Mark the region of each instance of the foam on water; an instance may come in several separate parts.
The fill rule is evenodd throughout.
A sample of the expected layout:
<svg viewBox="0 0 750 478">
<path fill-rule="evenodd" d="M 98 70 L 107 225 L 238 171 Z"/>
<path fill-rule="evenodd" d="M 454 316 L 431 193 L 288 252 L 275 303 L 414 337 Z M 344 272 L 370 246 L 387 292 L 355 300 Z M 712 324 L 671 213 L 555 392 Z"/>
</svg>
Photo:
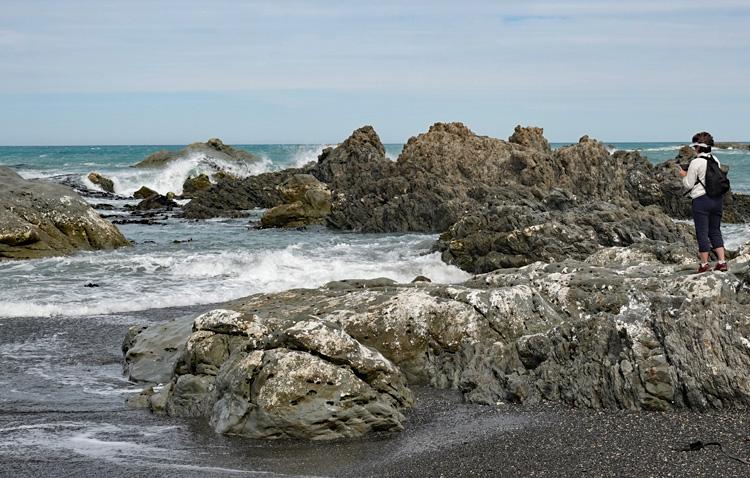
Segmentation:
<svg viewBox="0 0 750 478">
<path fill-rule="evenodd" d="M 260 292 L 275 292 L 293 288 L 314 288 L 333 280 L 386 277 L 402 282 L 408 282 L 418 275 L 424 275 L 436 282 L 448 283 L 466 280 L 469 274 L 442 262 L 438 253 L 428 253 L 435 236 L 419 235 L 371 235 L 335 234 L 324 230 L 316 232 L 247 231 L 243 222 L 237 220 L 201 224 L 175 223 L 171 226 L 179 231 L 160 230 L 162 244 L 142 244 L 114 251 L 81 253 L 71 257 L 45 259 L 20 263 L 0 263 L 0 317 L 57 316 L 82 316 L 221 302 Z M 189 234 L 201 239 L 188 244 L 173 245 L 170 238 Z M 97 283 L 99 287 L 82 287 L 89 282 Z M 156 232 L 143 227 L 140 234 Z"/>
<path fill-rule="evenodd" d="M 144 185 L 162 194 L 169 192 L 181 194 L 183 184 L 188 177 L 192 177 L 202 174 L 212 175 L 218 171 L 226 171 L 238 177 L 245 177 L 269 171 L 273 165 L 268 158 L 261 157 L 259 161 L 251 163 L 239 162 L 228 162 L 209 158 L 201 154 L 194 154 L 186 158 L 173 161 L 160 168 L 128 168 L 109 173 L 108 177 L 113 181 L 115 192 L 122 195 L 129 196 Z M 80 180 L 91 189 L 100 189 L 89 181 L 85 173 Z"/>
</svg>

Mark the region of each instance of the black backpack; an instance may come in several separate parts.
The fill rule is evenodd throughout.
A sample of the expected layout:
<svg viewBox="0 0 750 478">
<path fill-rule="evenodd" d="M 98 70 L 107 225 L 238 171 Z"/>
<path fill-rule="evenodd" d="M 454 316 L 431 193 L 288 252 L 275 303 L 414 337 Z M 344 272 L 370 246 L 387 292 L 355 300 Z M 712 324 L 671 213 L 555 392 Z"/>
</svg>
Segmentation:
<svg viewBox="0 0 750 478">
<path fill-rule="evenodd" d="M 718 163 L 712 155 L 704 157 L 707 163 L 705 179 L 705 184 L 702 183 L 699 178 L 697 180 L 705 189 L 707 196 L 714 198 L 722 197 L 725 194 L 730 190 L 730 182 L 725 172 L 720 167 Z"/>
</svg>

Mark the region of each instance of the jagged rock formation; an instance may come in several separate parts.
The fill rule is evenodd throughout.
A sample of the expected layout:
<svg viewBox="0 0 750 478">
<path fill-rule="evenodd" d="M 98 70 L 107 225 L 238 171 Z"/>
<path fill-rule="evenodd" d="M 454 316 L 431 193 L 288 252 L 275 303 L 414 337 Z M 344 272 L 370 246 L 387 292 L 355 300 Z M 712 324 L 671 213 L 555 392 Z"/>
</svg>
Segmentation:
<svg viewBox="0 0 750 478">
<path fill-rule="evenodd" d="M 680 409 L 750 408 L 750 248 L 730 263 L 731 273 L 691 274 L 692 267 L 658 262 L 656 249 L 648 250 L 639 245 L 603 249 L 583 262 L 572 260 L 551 264 L 538 262 L 522 268 L 500 270 L 477 277 L 459 286 L 426 283 L 398 284 L 388 280 L 333 282 L 319 289 L 255 295 L 225 305 L 193 320 L 192 333 L 183 335 L 184 352 L 171 363 L 171 379 L 159 393 L 147 392 L 142 399 L 151 409 L 175 416 L 207 416 L 217 431 L 256 437 L 292 436 L 314 438 L 354 436 L 381 426 L 391 429 L 400 427 L 399 409 L 411 403 L 405 382 L 461 390 L 467 400 L 476 403 L 557 401 L 580 407 L 662 410 Z M 145 347 L 140 347 L 140 356 L 125 355 L 129 369 L 138 371 Z M 139 347 L 139 328 L 125 338 L 130 350 Z M 159 355 L 164 348 L 152 343 L 152 352 Z"/>
<path fill-rule="evenodd" d="M 132 166 L 138 168 L 149 168 L 162 167 L 174 161 L 185 159 L 198 155 L 207 158 L 231 163 L 236 162 L 254 163 L 259 160 L 249 152 L 226 145 L 219 138 L 213 138 L 204 143 L 198 142 L 191 144 L 179 151 L 161 150 L 150 155 L 142 161 Z"/>
<path fill-rule="evenodd" d="M 538 261 L 551 262 L 562 261 L 569 258 L 583 260 L 604 247 L 618 246 L 622 247 L 641 242 L 651 245 L 655 242 L 667 244 L 682 257 L 691 257 L 695 241 L 692 229 L 685 224 L 676 223 L 655 206 L 631 208 L 600 201 L 580 203 L 569 192 L 554 190 L 542 201 L 527 200 L 523 203 L 503 203 L 467 213 L 447 231 L 441 235 L 435 247 L 441 253 L 444 261 L 474 273 L 482 273 L 502 268 L 518 267 Z"/>
<path fill-rule="evenodd" d="M 324 224 L 327 217 L 331 210 L 331 193 L 325 184 L 317 180 L 314 176 L 307 174 L 299 174 L 293 176 L 284 183 L 278 187 L 285 203 L 268 210 L 261 219 L 261 227 L 267 228 L 272 227 L 279 227 L 294 228 L 317 224 Z"/>
<path fill-rule="evenodd" d="M 269 173 L 244 179 L 222 180 L 209 190 L 198 194 L 185 208 L 183 215 L 189 218 L 242 215 L 245 210 L 257 207 L 270 208 L 285 203 L 277 188 L 295 174 L 312 174 L 332 191 L 332 206 L 326 222 L 332 228 L 370 232 L 444 232 L 470 212 L 476 212 L 500 202 L 513 204 L 530 196 L 539 201 L 557 189 L 572 194 L 582 203 L 593 200 L 604 201 L 623 207 L 658 206 L 670 217 L 689 218 L 689 202 L 684 198 L 680 179 L 673 164 L 654 166 L 637 152 L 618 151 L 612 155 L 602 143 L 584 136 L 578 143 L 552 151 L 540 128 L 518 126 L 508 141 L 477 135 L 460 123 L 435 123 L 428 132 L 409 139 L 397 161 L 388 160 L 378 135 L 370 125 L 360 128 L 337 147 L 324 150 L 317 163 L 302 169 Z M 728 195 L 725 219 L 730 222 L 750 221 L 750 203 L 744 195 Z"/>
<path fill-rule="evenodd" d="M 116 227 L 101 217 L 71 189 L 61 185 L 37 181 L 25 180 L 9 168 L 0 166 L 0 259 L 26 259 L 66 255 L 79 250 L 111 249 L 129 244 Z"/>
</svg>

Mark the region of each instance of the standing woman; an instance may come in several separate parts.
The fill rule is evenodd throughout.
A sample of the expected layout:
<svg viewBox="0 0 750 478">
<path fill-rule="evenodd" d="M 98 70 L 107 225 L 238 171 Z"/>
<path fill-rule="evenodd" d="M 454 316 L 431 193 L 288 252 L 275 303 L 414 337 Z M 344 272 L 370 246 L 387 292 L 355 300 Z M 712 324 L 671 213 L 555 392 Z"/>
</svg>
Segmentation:
<svg viewBox="0 0 750 478">
<path fill-rule="evenodd" d="M 707 132 L 699 132 L 692 137 L 692 144 L 698 156 L 692 160 L 687 171 L 680 169 L 680 174 L 683 179 L 683 184 L 692 198 L 692 212 L 699 249 L 700 265 L 697 272 L 702 273 L 710 270 L 709 259 L 709 251 L 713 249 L 719 261 L 713 270 L 726 272 L 728 268 L 725 259 L 725 250 L 721 230 L 721 221 L 723 210 L 723 196 L 711 197 L 706 192 L 706 174 L 708 162 L 712 160 L 719 162 L 710 154 L 714 143 L 712 135 Z"/>
</svg>

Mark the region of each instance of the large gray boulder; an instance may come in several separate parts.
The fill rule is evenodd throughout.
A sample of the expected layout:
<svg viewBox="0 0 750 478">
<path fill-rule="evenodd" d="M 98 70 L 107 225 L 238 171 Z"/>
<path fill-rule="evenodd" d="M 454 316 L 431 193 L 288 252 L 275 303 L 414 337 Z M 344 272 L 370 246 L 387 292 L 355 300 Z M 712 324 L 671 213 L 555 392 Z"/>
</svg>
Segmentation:
<svg viewBox="0 0 750 478">
<path fill-rule="evenodd" d="M 156 394 L 150 390 L 135 403 L 144 403 L 154 411 L 179 416 L 207 418 L 217 432 L 259 438 L 279 438 L 286 437 L 324 439 L 359 436 L 373 430 L 400 430 L 404 419 L 401 410 L 412 405 L 412 396 L 399 369 L 375 350 L 365 346 L 353 338 L 334 322 L 319 319 L 300 311 L 301 315 L 274 317 L 270 307 L 260 316 L 241 306 L 234 309 L 216 309 L 194 319 L 189 332 L 184 330 L 185 321 L 176 321 L 153 333 L 138 328 L 131 331 L 125 341 L 127 374 L 134 379 L 168 383 Z M 154 339 L 165 332 L 168 337 L 167 342 Z M 171 369 L 171 381 L 162 374 Z M 174 334 L 182 334 L 181 340 L 173 341 Z"/>
<path fill-rule="evenodd" d="M 469 402 L 489 404 L 500 402 L 537 403 L 550 400 L 580 407 L 643 410 L 750 408 L 750 303 L 745 292 L 750 284 L 750 248 L 730 262 L 730 273 L 692 274 L 692 266 L 659 263 L 656 253 L 638 245 L 602 249 L 583 261 L 569 260 L 553 264 L 539 263 L 480 275 L 460 286 L 427 283 L 399 284 L 386 280 L 333 282 L 319 289 L 255 295 L 229 303 L 195 319 L 191 333 L 184 336 L 185 352 L 174 363 L 174 374 L 161 391 L 148 397 L 150 409 L 176 416 L 205 416 L 218 432 L 257 437 L 284 437 L 328 438 L 358 435 L 374 429 L 400 429 L 400 410 L 412 403 L 407 384 L 422 384 L 460 390 Z"/>
<path fill-rule="evenodd" d="M 70 188 L 61 185 L 38 181 L 25 180 L 9 168 L 0 165 L 0 259 L 29 259 L 65 255 L 81 250 L 112 249 L 129 244 L 116 227 L 102 218 Z"/>
</svg>

